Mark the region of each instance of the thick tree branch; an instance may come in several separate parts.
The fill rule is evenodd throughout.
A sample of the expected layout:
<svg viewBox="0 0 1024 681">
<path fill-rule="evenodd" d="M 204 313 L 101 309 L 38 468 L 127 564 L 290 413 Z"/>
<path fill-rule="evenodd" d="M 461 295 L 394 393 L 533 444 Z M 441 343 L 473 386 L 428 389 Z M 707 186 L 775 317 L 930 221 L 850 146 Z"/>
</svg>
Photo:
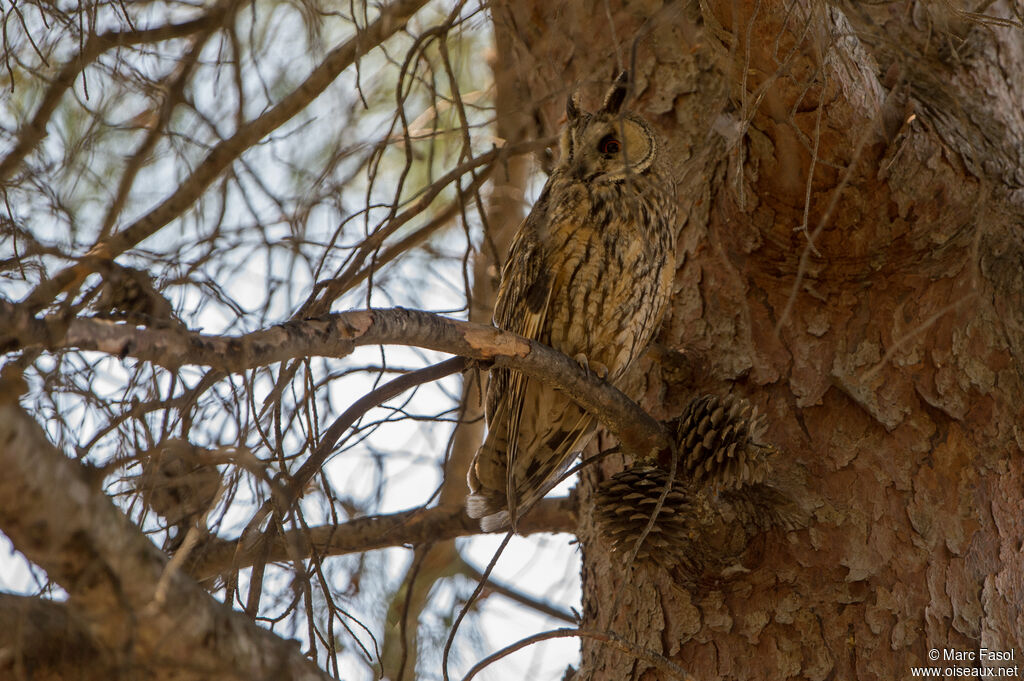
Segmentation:
<svg viewBox="0 0 1024 681">
<path fill-rule="evenodd" d="M 258 548 L 259 556 L 253 550 L 237 552 L 238 540 L 215 539 L 196 550 L 190 560 L 187 570 L 198 579 L 207 579 L 231 570 L 249 566 L 257 559 L 272 562 L 290 559 L 298 548 L 303 555 L 335 556 L 405 545 L 414 545 L 480 534 L 479 523 L 465 515 L 461 507 L 434 507 L 413 509 L 392 514 L 356 518 L 337 526 L 314 527 L 307 531 L 295 530 L 283 536 L 275 533 L 266 556 L 262 547 Z M 517 531 L 521 534 L 572 532 L 576 531 L 575 502 L 571 497 L 543 499 L 524 518 Z"/>
<path fill-rule="evenodd" d="M 147 329 L 93 319 L 76 319 L 68 323 L 53 319 L 40 320 L 28 314 L 24 306 L 0 300 L 0 350 L 10 350 L 37 344 L 51 350 L 74 348 L 99 351 L 122 357 L 130 357 L 174 369 L 186 364 L 210 366 L 230 373 L 304 356 L 345 357 L 357 346 L 394 344 L 420 347 L 490 362 L 495 366 L 515 369 L 527 375 L 555 384 L 590 412 L 594 413 L 627 450 L 641 457 L 668 445 L 662 426 L 620 391 L 582 370 L 575 361 L 542 344 L 484 325 L 459 321 L 426 312 L 399 308 L 350 311 L 281 325 L 237 337 L 214 336 L 190 332 L 181 328 Z"/>
<path fill-rule="evenodd" d="M 40 427 L 15 402 L 0 403 L 0 466 L 5 471 L 0 483 L 0 526 L 16 547 L 70 593 L 70 605 L 83 616 L 88 631 L 103 649 L 118 657 L 119 671 L 135 677 L 142 669 L 146 678 L 202 679 L 217 678 L 284 679 L 328 679 L 326 675 L 301 654 L 299 647 L 278 637 L 216 601 L 185 574 L 168 569 L 166 557 L 89 480 L 84 468 L 54 448 Z"/>
<path fill-rule="evenodd" d="M 104 658 L 81 618 L 76 615 L 67 603 L 51 601 L 43 598 L 0 593 L 0 677 L 12 679 L 31 679 L 35 681 L 104 681 L 116 677 L 116 671 L 110 660 Z"/>
</svg>

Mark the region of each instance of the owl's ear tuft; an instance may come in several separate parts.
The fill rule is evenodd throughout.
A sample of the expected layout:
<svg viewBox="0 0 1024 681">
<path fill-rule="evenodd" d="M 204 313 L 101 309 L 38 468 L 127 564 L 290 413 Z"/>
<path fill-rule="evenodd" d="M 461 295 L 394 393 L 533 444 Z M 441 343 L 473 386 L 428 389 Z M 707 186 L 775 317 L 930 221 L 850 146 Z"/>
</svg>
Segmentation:
<svg viewBox="0 0 1024 681">
<path fill-rule="evenodd" d="M 600 111 L 615 115 L 619 113 L 628 94 L 629 88 L 629 76 L 628 71 L 622 71 L 618 76 L 606 95 Z"/>
<path fill-rule="evenodd" d="M 571 122 L 579 118 L 580 116 L 580 96 L 578 91 L 575 91 L 568 96 L 566 103 L 566 112 L 567 120 Z"/>
</svg>

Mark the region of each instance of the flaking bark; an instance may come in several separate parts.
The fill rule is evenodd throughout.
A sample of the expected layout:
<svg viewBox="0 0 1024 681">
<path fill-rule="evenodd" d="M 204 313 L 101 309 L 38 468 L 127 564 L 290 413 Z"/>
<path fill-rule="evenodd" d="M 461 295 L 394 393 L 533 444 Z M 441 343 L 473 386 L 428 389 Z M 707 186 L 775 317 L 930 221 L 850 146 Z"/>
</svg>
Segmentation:
<svg viewBox="0 0 1024 681">
<path fill-rule="evenodd" d="M 636 64 L 638 105 L 678 150 L 681 209 L 686 211 L 673 306 L 659 342 L 703 364 L 709 387 L 744 395 L 769 419 L 766 439 L 781 450 L 773 475 L 800 492 L 795 502 L 812 518 L 806 530 L 761 532 L 727 580 L 682 588 L 664 571 L 618 565 L 592 530 L 591 491 L 623 465 L 615 462 L 583 474 L 581 510 L 585 626 L 607 629 L 672 659 L 697 678 L 748 679 L 905 678 L 913 666 L 927 666 L 929 649 L 1010 649 L 1024 639 L 1016 605 L 1022 600 L 1022 445 L 1021 262 L 1024 258 L 1020 169 L 1022 53 L 1019 20 L 1004 2 L 984 6 L 997 20 L 960 13 L 949 3 L 701 2 L 699 8 L 635 1 L 611 4 L 580 1 L 554 8 L 541 2 L 509 3 L 520 54 L 538 64 L 524 75 L 523 87 L 538 92 L 611 79 L 634 37 L 639 39 Z M 669 679 L 669 675 L 632 656 L 584 639 L 581 679 Z M 679 415 L 693 388 L 673 381 L 670 365 L 643 366 L 635 379 L 648 390 L 641 404 L 659 418 Z M 606 611 L 621 588 L 623 608 Z"/>
</svg>

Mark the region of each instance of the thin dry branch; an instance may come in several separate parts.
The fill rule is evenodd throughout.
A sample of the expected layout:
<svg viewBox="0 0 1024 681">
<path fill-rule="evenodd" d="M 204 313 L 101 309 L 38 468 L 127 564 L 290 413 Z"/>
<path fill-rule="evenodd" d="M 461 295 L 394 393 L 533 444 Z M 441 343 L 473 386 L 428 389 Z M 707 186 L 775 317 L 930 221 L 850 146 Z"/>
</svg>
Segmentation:
<svg viewBox="0 0 1024 681">
<path fill-rule="evenodd" d="M 146 133 L 143 140 L 136 149 L 128 158 L 113 198 L 108 206 L 101 225 L 99 241 L 107 239 L 125 205 L 137 177 L 160 140 L 168 134 L 167 126 L 171 119 L 174 109 L 185 100 L 185 90 L 197 67 L 201 53 L 215 32 L 215 26 L 211 25 L 194 37 L 187 53 L 183 55 L 173 72 L 162 85 L 161 90 L 166 91 L 163 100 L 157 111 L 156 121 Z M 225 17 L 224 23 L 229 23 L 234 16 L 234 12 Z M 225 3 L 237 8 L 238 2 Z"/>
<path fill-rule="evenodd" d="M 275 534 L 266 554 L 260 545 L 258 556 L 255 551 L 236 552 L 238 541 L 215 539 L 196 551 L 186 571 L 200 579 L 207 579 L 237 568 L 247 567 L 257 560 L 271 562 L 288 560 L 297 546 L 304 555 L 336 556 L 398 546 L 414 545 L 480 534 L 479 523 L 465 515 L 461 507 L 434 507 L 413 509 L 392 514 L 356 518 L 342 524 L 290 531 L 284 535 Z M 553 498 L 540 501 L 517 528 L 520 534 L 575 532 L 576 527 L 575 502 L 572 498 Z"/>
<path fill-rule="evenodd" d="M 259 529 L 270 514 L 276 510 L 278 519 L 287 513 L 302 494 L 307 484 L 321 469 L 323 465 L 334 452 L 338 439 L 372 408 L 378 406 L 416 386 L 435 381 L 466 369 L 467 360 L 462 357 L 454 357 L 437 364 L 405 374 L 373 390 L 357 400 L 336 419 L 321 437 L 314 450 L 293 475 L 280 485 L 252 516 L 236 543 L 235 554 L 238 561 L 242 561 L 244 555 L 256 556 L 255 562 L 250 563 L 256 573 L 262 573 L 269 549 L 265 542 L 278 535 L 279 522 L 272 523 L 265 532 L 259 534 Z M 262 581 L 252 579 L 250 591 L 250 613 L 258 610 L 255 606 L 262 588 Z M 293 545 L 286 541 L 285 548 L 292 549 Z"/>
<path fill-rule="evenodd" d="M 579 614 L 555 606 L 545 601 L 539 600 L 522 592 L 514 587 L 491 578 L 486 578 L 480 570 L 462 560 L 462 570 L 466 576 L 475 581 L 486 580 L 485 589 L 503 596 L 535 611 L 566 622 L 570 624 L 579 624 Z"/>
<path fill-rule="evenodd" d="M 462 163 L 430 185 L 411 206 L 394 216 L 360 244 L 358 251 L 344 272 L 332 280 L 319 283 L 310 299 L 300 308 L 299 315 L 319 314 L 330 308 L 330 304 L 342 294 L 360 284 L 403 253 L 423 243 L 456 215 L 462 203 L 477 193 L 495 170 L 511 157 L 542 150 L 553 142 L 553 137 L 494 148 Z M 468 186 L 459 190 L 456 198 L 441 210 L 428 222 L 378 254 L 376 253 L 386 239 L 432 204 L 441 191 L 476 169 L 483 167 Z M 365 264 L 372 254 L 372 263 Z"/>
<path fill-rule="evenodd" d="M 5 473 L 0 483 L 0 527 L 19 551 L 68 591 L 71 606 L 83 616 L 87 629 L 104 650 L 112 651 L 122 673 L 145 669 L 148 678 L 203 679 L 218 677 L 322 680 L 331 678 L 304 657 L 298 646 L 275 635 L 215 600 L 182 572 L 167 575 L 167 559 L 90 479 L 86 469 L 54 448 L 40 427 L 16 402 L 0 403 L 0 463 Z M 162 584 L 166 590 L 162 599 L 157 587 Z"/>
<path fill-rule="evenodd" d="M 695 681 L 694 677 L 666 657 L 644 647 L 631 642 L 612 632 L 573 628 L 563 628 L 540 633 L 520 640 L 492 654 L 472 667 L 461 681 L 469 681 L 489 665 L 517 651 L 542 641 L 558 638 L 568 638 L 573 637 L 588 638 L 598 641 L 632 656 L 663 672 L 671 675 L 667 677 L 682 681 Z"/>
<path fill-rule="evenodd" d="M 190 35 L 221 25 L 229 14 L 230 7 L 238 3 L 234 0 L 230 2 L 222 2 L 200 17 L 189 21 L 141 30 L 111 31 L 91 36 L 79 53 L 69 59 L 54 78 L 42 98 L 33 118 L 18 131 L 16 144 L 0 163 L 0 182 L 6 180 L 46 135 L 48 122 L 66 92 L 74 83 L 80 73 L 106 51 L 123 46 L 160 42 Z"/>
<path fill-rule="evenodd" d="M 227 167 L 251 147 L 305 108 L 317 97 L 346 69 L 364 55 L 403 28 L 410 17 L 424 5 L 428 0 L 398 0 L 383 9 L 376 20 L 331 52 L 300 85 L 265 113 L 243 126 L 230 137 L 217 144 L 191 174 L 178 185 L 173 193 L 148 213 L 91 250 L 89 255 L 38 286 L 26 299 L 26 303 L 37 310 L 51 302 L 60 292 L 88 275 L 100 260 L 114 258 L 151 236 L 185 212 Z"/>
</svg>

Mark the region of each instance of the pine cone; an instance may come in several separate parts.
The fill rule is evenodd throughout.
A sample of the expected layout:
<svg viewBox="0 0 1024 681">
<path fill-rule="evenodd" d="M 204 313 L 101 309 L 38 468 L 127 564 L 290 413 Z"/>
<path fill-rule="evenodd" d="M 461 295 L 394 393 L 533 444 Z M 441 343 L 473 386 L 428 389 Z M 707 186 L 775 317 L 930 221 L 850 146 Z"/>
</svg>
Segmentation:
<svg viewBox="0 0 1024 681">
<path fill-rule="evenodd" d="M 172 307 L 166 298 L 157 291 L 148 272 L 109 262 L 102 270 L 103 281 L 100 287 L 100 294 L 93 307 L 102 316 L 120 319 L 147 321 L 167 321 L 173 319 Z"/>
<path fill-rule="evenodd" d="M 629 557 L 648 524 L 668 481 L 668 473 L 661 468 L 644 464 L 638 464 L 613 476 L 599 485 L 595 499 L 595 518 L 598 530 L 614 551 L 624 557 Z M 653 563 L 668 568 L 681 567 L 690 572 L 698 572 L 699 558 L 693 550 L 692 527 L 697 514 L 682 483 L 677 480 L 666 496 L 653 524 L 636 555 L 636 563 Z"/>
<path fill-rule="evenodd" d="M 768 458 L 775 449 L 758 441 L 765 429 L 765 420 L 747 400 L 733 395 L 719 396 L 708 395 L 692 400 L 686 410 L 676 421 L 676 442 L 680 458 L 678 475 L 698 483 L 709 484 L 720 490 L 737 489 L 745 485 L 763 483 L 770 472 Z"/>
<path fill-rule="evenodd" d="M 210 452 L 177 438 L 161 442 L 152 449 L 141 454 L 142 473 L 135 478 L 135 486 L 146 506 L 166 519 L 168 527 L 177 527 L 176 541 L 180 542 L 187 527 L 199 522 L 215 500 L 221 481 L 219 469 L 205 456 Z"/>
<path fill-rule="evenodd" d="M 723 397 L 709 395 L 693 399 L 684 412 L 670 427 L 675 434 L 678 458 L 674 481 L 648 533 L 637 552 L 636 563 L 653 563 L 669 571 L 678 584 L 717 583 L 745 555 L 751 538 L 772 527 L 793 529 L 804 524 L 797 507 L 787 495 L 766 482 L 771 471 L 769 459 L 777 450 L 759 441 L 765 430 L 765 420 L 745 399 L 730 395 Z M 648 526 L 669 479 L 670 464 L 664 451 L 655 463 L 638 463 L 599 485 L 595 495 L 595 520 L 599 533 L 617 555 L 629 557 Z"/>
</svg>

